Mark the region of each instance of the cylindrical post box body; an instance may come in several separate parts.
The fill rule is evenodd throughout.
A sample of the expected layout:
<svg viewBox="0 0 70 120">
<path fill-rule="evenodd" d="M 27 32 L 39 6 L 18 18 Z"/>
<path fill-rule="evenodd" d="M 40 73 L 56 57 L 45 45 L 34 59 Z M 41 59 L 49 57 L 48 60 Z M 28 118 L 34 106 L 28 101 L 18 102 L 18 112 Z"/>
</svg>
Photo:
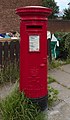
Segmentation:
<svg viewBox="0 0 70 120">
<path fill-rule="evenodd" d="M 43 7 L 35 6 L 27 6 L 29 7 L 18 8 L 16 11 L 16 12 L 20 17 L 21 20 L 20 25 L 20 38 L 21 36 L 20 45 L 20 90 L 24 92 L 27 97 L 31 99 L 39 102 L 41 106 L 47 107 L 46 106 L 47 102 L 46 102 L 48 93 L 47 82 L 47 50 L 47 18 L 51 13 L 51 9 Z M 45 105 L 43 104 L 46 103 Z"/>
</svg>

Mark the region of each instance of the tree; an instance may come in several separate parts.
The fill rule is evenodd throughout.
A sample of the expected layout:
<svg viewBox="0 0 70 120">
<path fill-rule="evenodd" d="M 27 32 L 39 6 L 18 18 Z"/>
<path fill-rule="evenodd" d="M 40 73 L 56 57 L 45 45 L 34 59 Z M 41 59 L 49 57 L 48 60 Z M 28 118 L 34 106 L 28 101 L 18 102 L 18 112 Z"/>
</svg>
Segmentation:
<svg viewBox="0 0 70 120">
<path fill-rule="evenodd" d="M 59 6 L 57 6 L 57 2 L 54 1 L 56 0 L 42 0 L 43 6 L 46 7 L 51 8 L 53 10 L 51 16 L 49 18 L 53 19 L 58 17 L 59 10 Z"/>
<path fill-rule="evenodd" d="M 70 20 L 70 6 L 67 10 L 65 7 L 64 12 L 63 19 Z"/>
</svg>

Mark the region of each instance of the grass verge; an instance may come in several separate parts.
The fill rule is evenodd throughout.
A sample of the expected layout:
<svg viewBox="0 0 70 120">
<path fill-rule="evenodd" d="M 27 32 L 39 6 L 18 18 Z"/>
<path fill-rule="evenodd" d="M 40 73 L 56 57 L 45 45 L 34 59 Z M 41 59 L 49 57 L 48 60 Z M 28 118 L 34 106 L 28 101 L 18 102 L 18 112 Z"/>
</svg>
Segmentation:
<svg viewBox="0 0 70 120">
<path fill-rule="evenodd" d="M 38 105 L 34 104 L 27 98 L 26 98 L 24 94 L 19 92 L 18 88 L 16 86 L 16 89 L 12 92 L 10 96 L 6 97 L 6 99 L 1 101 L 0 102 L 0 115 L 2 116 L 2 120 L 44 120 L 44 116 L 41 112 Z"/>
<path fill-rule="evenodd" d="M 15 90 L 13 90 L 13 91 L 8 97 L 7 96 L 5 100 L 0 101 L 0 114 L 1 120 L 44 120 L 44 116 L 42 112 L 40 110 L 38 105 L 34 104 L 27 98 L 26 98 L 24 94 L 20 92 L 19 91 L 18 87 L 16 86 Z M 15 80 L 16 81 L 19 77 L 19 68 L 15 63 L 13 67 L 13 64 L 9 64 L 6 68 L 1 69 L 0 74 L 0 83 L 2 83 Z M 48 105 L 51 106 L 52 106 L 53 102 L 54 102 L 58 99 L 57 97 L 58 91 L 53 89 L 54 88 L 48 87 L 49 94 L 48 95 Z M 49 85 L 51 82 L 55 82 L 55 80 L 49 76 L 49 78 L 48 76 L 49 82 L 48 81 Z"/>
<path fill-rule="evenodd" d="M 48 85 L 49 83 L 48 90 L 48 106 L 51 107 L 52 107 L 53 103 L 58 100 L 58 97 L 59 91 L 55 89 L 50 86 L 51 83 L 56 82 L 56 80 L 50 76 L 48 76 Z"/>
<path fill-rule="evenodd" d="M 48 76 L 48 84 L 53 83 L 51 82 L 56 82 L 56 80 L 50 76 Z"/>
<path fill-rule="evenodd" d="M 33 103 L 27 98 L 25 96 L 22 92 L 20 92 L 17 86 L 16 86 L 12 93 L 8 96 L 4 100 L 0 101 L 0 115 L 2 118 L 0 119 L 5 120 L 44 120 L 44 116 L 45 118 L 44 114 L 40 111 L 40 109 L 38 105 Z M 48 89 L 48 104 L 50 108 L 57 99 L 58 99 L 57 94 L 58 96 L 58 91 L 49 86 Z"/>
<path fill-rule="evenodd" d="M 58 60 L 52 60 L 50 64 L 49 62 L 49 69 L 57 68 L 62 66 L 63 65 L 70 64 L 70 59 L 66 59 L 68 60 L 62 60 L 64 61 Z"/>
<path fill-rule="evenodd" d="M 48 106 L 51 107 L 52 107 L 53 103 L 58 100 L 58 92 L 59 94 L 58 90 L 55 89 L 50 86 L 48 86 Z"/>
<path fill-rule="evenodd" d="M 0 71 L 0 84 L 4 84 L 6 82 L 12 82 L 16 81 L 19 77 L 19 67 L 18 63 L 14 62 L 15 63 L 8 62 L 8 65 L 1 68 Z"/>
</svg>

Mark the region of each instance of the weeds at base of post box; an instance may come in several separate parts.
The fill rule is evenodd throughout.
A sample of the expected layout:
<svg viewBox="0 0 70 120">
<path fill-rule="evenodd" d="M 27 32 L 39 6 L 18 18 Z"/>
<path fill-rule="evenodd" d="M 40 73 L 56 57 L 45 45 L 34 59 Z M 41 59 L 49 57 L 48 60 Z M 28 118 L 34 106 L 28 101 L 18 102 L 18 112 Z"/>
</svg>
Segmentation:
<svg viewBox="0 0 70 120">
<path fill-rule="evenodd" d="M 55 89 L 50 86 L 48 86 L 48 106 L 51 107 L 52 107 L 53 103 L 58 100 L 58 97 L 59 91 Z"/>
<path fill-rule="evenodd" d="M 24 94 L 21 92 L 19 92 L 18 86 L 17 84 L 15 88 L 12 92 L 5 100 L 1 101 L 0 102 L 0 114 L 2 117 L 2 119 L 7 120 L 8 120 L 9 117 L 10 120 L 14 119 L 12 120 L 19 120 L 17 119 L 26 120 L 30 120 L 28 119 L 33 120 L 44 120 L 45 115 L 44 117 L 44 115 L 40 110 L 38 105 L 32 103 L 30 99 L 29 101 L 29 98 L 26 98 Z M 57 100 L 58 99 L 57 94 L 58 96 L 58 91 L 53 89 L 54 88 L 49 87 L 48 89 L 49 89 L 48 101 L 49 101 L 48 103 L 51 107 L 53 103 L 53 102 Z"/>
<path fill-rule="evenodd" d="M 21 92 L 19 92 L 19 90 L 17 86 L 16 86 L 12 93 L 7 97 L 6 98 L 5 100 L 0 101 L 0 116 L 1 116 L 3 120 L 8 120 L 8 118 L 11 120 L 44 120 L 44 116 L 43 115 L 39 109 L 39 107 L 31 102 L 28 98 L 26 98 L 24 94 Z"/>
</svg>

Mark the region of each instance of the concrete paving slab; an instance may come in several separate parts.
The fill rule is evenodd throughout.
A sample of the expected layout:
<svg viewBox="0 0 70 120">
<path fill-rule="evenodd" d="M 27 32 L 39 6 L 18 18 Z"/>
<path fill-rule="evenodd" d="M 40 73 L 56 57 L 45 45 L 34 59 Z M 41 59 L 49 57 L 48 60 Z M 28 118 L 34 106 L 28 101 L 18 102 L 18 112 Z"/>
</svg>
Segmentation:
<svg viewBox="0 0 70 120">
<path fill-rule="evenodd" d="M 62 106 L 59 110 L 62 115 L 63 113 L 63 116 L 70 119 L 70 106 L 67 104 L 66 104 Z"/>
<path fill-rule="evenodd" d="M 53 107 L 53 110 L 58 110 L 67 103 L 63 102 L 65 101 L 61 101 L 60 103 Z"/>
<path fill-rule="evenodd" d="M 66 103 L 63 101 L 57 105 L 54 107 L 53 106 L 53 110 L 48 112 L 48 120 L 70 120 L 70 106 Z"/>
<path fill-rule="evenodd" d="M 48 115 L 48 120 L 66 120 L 66 116 L 65 118 L 59 111 L 51 111 Z"/>
<path fill-rule="evenodd" d="M 2 86 L 0 86 L 0 99 L 4 99 L 6 97 L 12 92 L 15 87 L 17 83 L 12 83 L 14 84 L 10 83 L 8 83 Z"/>
<path fill-rule="evenodd" d="M 62 85 L 68 87 L 66 88 L 70 88 L 70 74 L 67 73 L 59 69 L 55 70 L 57 69 L 51 71 L 50 70 L 49 75 L 55 79 L 56 81 Z"/>
<path fill-rule="evenodd" d="M 51 88 L 52 86 L 53 88 L 58 90 L 59 92 L 58 97 L 60 100 L 64 100 L 70 97 L 70 89 L 68 89 L 59 84 L 55 82 L 54 82 L 50 84 Z"/>
<path fill-rule="evenodd" d="M 65 103 L 67 103 L 70 107 L 70 97 L 65 99 L 64 98 Z"/>
<path fill-rule="evenodd" d="M 67 103 L 63 101 L 54 107 L 53 108 L 54 111 L 58 111 L 56 110 L 60 111 L 60 112 L 63 116 L 67 115 L 65 116 L 70 118 L 70 105 Z"/>
<path fill-rule="evenodd" d="M 61 69 L 61 70 L 66 72 L 70 74 L 70 64 L 66 65 L 63 66 L 59 68 Z"/>
</svg>

